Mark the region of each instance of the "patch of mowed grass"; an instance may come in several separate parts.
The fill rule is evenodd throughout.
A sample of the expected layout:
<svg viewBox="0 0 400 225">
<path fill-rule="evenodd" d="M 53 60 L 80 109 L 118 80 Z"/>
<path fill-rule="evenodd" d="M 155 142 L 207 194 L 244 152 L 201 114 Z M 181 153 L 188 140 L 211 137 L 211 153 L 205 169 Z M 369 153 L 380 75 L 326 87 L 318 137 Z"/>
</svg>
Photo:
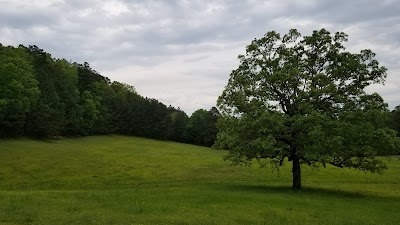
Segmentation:
<svg viewBox="0 0 400 225">
<path fill-rule="evenodd" d="M 325 169 L 302 167 L 304 190 L 297 192 L 290 189 L 291 181 L 290 164 L 285 165 L 279 172 L 271 172 L 270 168 L 248 167 L 233 167 L 222 159 L 226 152 L 190 145 L 139 138 L 120 136 L 98 136 L 57 141 L 37 141 L 25 139 L 0 141 L 0 224 L 400 224 L 400 183 L 399 178 L 400 164 L 398 160 L 387 161 L 389 169 L 382 175 L 372 174 L 354 170 L 329 167 Z"/>
</svg>

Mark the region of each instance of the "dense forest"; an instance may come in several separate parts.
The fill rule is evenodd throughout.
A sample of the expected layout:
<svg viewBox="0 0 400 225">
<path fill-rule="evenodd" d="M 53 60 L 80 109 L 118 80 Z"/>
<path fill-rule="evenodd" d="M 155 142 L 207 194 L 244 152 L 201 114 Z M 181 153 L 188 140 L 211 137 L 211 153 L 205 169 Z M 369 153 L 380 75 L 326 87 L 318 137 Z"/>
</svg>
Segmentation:
<svg viewBox="0 0 400 225">
<path fill-rule="evenodd" d="M 23 136 L 28 136 L 36 138 L 47 138 L 56 139 L 66 136 L 82 136 L 104 134 L 117 134 L 130 135 L 209 146 L 213 144 L 217 133 L 216 122 L 219 116 L 218 110 L 214 107 L 209 110 L 200 109 L 194 112 L 190 117 L 181 109 L 167 106 L 155 99 L 147 98 L 136 92 L 134 87 L 126 84 L 111 80 L 92 69 L 88 63 L 82 63 L 70 62 L 64 59 L 55 59 L 48 53 L 36 46 L 4 46 L 0 45 L 0 138 Z"/>
</svg>

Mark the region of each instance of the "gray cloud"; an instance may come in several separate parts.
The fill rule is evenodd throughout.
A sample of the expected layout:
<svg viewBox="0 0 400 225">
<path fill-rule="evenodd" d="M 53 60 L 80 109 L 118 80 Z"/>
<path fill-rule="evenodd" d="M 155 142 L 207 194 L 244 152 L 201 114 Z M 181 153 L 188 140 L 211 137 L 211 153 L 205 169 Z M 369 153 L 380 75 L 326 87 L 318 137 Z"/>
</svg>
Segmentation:
<svg viewBox="0 0 400 225">
<path fill-rule="evenodd" d="M 79 62 L 87 61 L 98 71 L 109 78 L 134 85 L 141 95 L 157 98 L 165 103 L 181 108 L 189 113 L 199 108 L 211 108 L 226 84 L 231 70 L 238 66 L 237 55 L 243 53 L 246 45 L 253 39 L 272 29 L 285 34 L 290 28 L 296 28 L 303 34 L 308 34 L 313 30 L 324 27 L 333 32 L 344 31 L 349 34 L 348 49 L 352 51 L 369 48 L 376 52 L 378 60 L 389 69 L 388 77 L 386 86 L 372 86 L 369 91 L 379 91 L 392 108 L 400 103 L 398 95 L 400 88 L 400 38 L 400 18 L 398 14 L 400 7 L 399 1 L 332 1 L 302 1 L 298 0 L 286 1 L 267 1 L 249 0 L 245 1 L 227 0 L 216 1 L 187 0 L 167 1 L 113 0 L 109 1 L 91 0 L 36 0 L 24 1 L 0 0 L 0 43 L 7 45 L 35 44 L 56 56 Z"/>
</svg>

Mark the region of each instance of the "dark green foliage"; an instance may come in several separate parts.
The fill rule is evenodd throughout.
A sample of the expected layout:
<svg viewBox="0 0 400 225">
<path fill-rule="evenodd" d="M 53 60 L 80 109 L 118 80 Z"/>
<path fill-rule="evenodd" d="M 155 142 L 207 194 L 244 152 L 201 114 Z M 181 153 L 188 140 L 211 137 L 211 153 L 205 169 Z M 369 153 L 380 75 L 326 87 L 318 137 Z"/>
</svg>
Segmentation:
<svg viewBox="0 0 400 225">
<path fill-rule="evenodd" d="M 170 113 L 169 114 L 170 125 L 171 124 L 169 132 L 168 139 L 179 142 L 186 142 L 188 141 L 188 137 L 187 130 L 186 128 L 189 121 L 189 117 L 186 114 L 186 113 L 179 109 L 180 108 L 176 109 L 170 106 L 169 109 Z"/>
<path fill-rule="evenodd" d="M 23 47 L 16 48 L 0 46 L 0 137 L 5 136 L 13 136 L 23 134 L 23 129 L 26 123 L 26 115 L 32 108 L 38 97 L 39 93 L 38 83 L 34 78 L 31 60 Z"/>
<path fill-rule="evenodd" d="M 338 167 L 349 167 L 372 172 L 380 172 L 387 167 L 373 156 L 395 154 L 400 145 L 394 131 L 386 127 L 388 111 L 387 105 L 378 94 L 367 94 L 364 88 L 375 83 L 383 83 L 386 76 L 386 68 L 380 66 L 372 50 L 362 50 L 358 55 L 345 51 L 343 43 L 347 41 L 347 35 L 339 32 L 332 35 L 324 28 L 308 36 L 303 37 L 294 29 L 282 37 L 274 31 L 267 33 L 263 38 L 253 40 L 246 50 L 246 55 L 239 56 L 241 65 L 232 72 L 229 82 L 219 99 L 218 104 L 223 114 L 218 123 L 219 132 L 215 147 L 229 150 L 228 158 L 235 164 L 248 163 L 255 159 L 262 164 L 271 163 L 277 168 L 282 165 L 286 158 L 292 162 L 293 188 L 301 189 L 300 164 L 317 165 L 331 164 Z"/>
<path fill-rule="evenodd" d="M 394 110 L 390 113 L 390 122 L 389 126 L 393 129 L 397 131 L 397 135 L 400 136 L 400 105 L 398 106 L 396 106 Z"/>
<path fill-rule="evenodd" d="M 76 68 L 76 65 L 72 64 L 67 61 L 63 59 L 64 60 L 57 60 L 52 62 L 54 69 L 58 74 L 56 79 L 60 82 L 57 86 L 57 95 L 60 97 L 64 107 L 63 111 L 64 121 L 62 124 L 62 134 L 76 135 L 80 135 L 81 116 L 82 108 L 81 99 L 81 95 L 77 87 L 78 81 L 78 76 Z"/>
<path fill-rule="evenodd" d="M 133 86 L 110 80 L 91 68 L 87 62 L 81 64 L 68 62 L 64 59 L 53 59 L 50 54 L 35 46 L 13 48 L 0 46 L 0 137 L 22 135 L 27 135 L 39 138 L 58 138 L 64 136 L 81 136 L 97 134 L 118 134 L 133 135 L 165 140 L 193 143 L 210 146 L 214 142 L 216 133 L 216 117 L 210 112 L 201 123 L 195 121 L 197 128 L 192 125 L 188 127 L 189 119 L 185 112 L 172 106 L 168 107 L 155 99 L 151 99 L 140 96 L 135 90 Z M 187 127 L 201 134 L 199 137 L 201 141 L 189 138 Z"/>
<path fill-rule="evenodd" d="M 89 63 L 85 62 L 84 64 L 77 64 L 78 80 L 78 87 L 80 91 L 84 91 L 87 90 L 92 91 L 96 88 L 95 86 L 96 82 L 102 82 L 110 83 L 110 81 L 108 78 L 101 76 L 98 72 L 94 70 L 90 67 Z"/>
<path fill-rule="evenodd" d="M 36 46 L 31 46 L 27 49 L 32 58 L 35 76 L 40 90 L 40 94 L 38 100 L 29 114 L 26 129 L 27 133 L 33 136 L 43 138 L 59 136 L 63 134 L 66 122 L 66 102 L 70 99 L 69 92 L 74 96 L 74 90 L 70 90 L 67 88 L 74 88 L 73 80 L 70 79 L 67 68 L 63 67 L 62 62 L 57 63 L 50 57 L 52 56 Z"/>
<path fill-rule="evenodd" d="M 216 123 L 220 115 L 217 109 L 214 107 L 208 111 L 201 109 L 194 112 L 190 118 L 188 126 L 188 134 L 190 142 L 194 143 L 198 145 L 208 146 L 209 147 L 213 145 L 218 131 L 216 127 Z"/>
</svg>

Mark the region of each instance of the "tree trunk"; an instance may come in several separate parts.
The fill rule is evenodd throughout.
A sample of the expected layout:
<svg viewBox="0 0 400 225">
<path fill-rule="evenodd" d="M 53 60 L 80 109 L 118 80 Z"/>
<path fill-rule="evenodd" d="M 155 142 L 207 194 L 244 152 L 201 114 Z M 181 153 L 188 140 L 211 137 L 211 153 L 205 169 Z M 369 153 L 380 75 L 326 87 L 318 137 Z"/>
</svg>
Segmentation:
<svg viewBox="0 0 400 225">
<path fill-rule="evenodd" d="M 293 182 L 293 186 L 292 186 L 294 190 L 300 190 L 301 188 L 301 174 L 300 161 L 297 155 L 294 155 L 292 162 L 292 166 Z"/>
</svg>

